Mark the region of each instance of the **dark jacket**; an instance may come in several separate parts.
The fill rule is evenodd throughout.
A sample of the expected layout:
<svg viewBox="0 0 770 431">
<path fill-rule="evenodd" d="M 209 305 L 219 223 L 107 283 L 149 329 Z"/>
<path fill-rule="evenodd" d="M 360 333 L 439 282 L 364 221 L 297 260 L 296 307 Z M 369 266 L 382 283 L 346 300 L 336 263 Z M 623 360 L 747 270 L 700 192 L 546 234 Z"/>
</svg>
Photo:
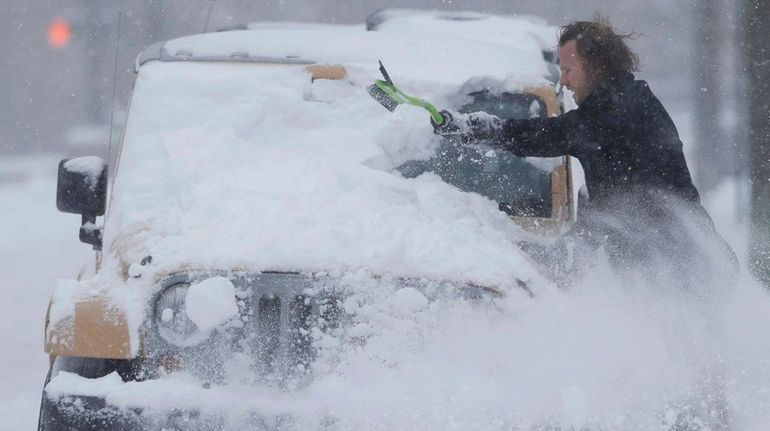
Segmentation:
<svg viewBox="0 0 770 431">
<path fill-rule="evenodd" d="M 566 236 L 589 238 L 593 242 L 603 242 L 610 257 L 617 262 L 637 265 L 661 259 L 678 268 L 695 268 L 694 262 L 736 261 L 730 248 L 716 232 L 709 216 L 700 204 L 699 194 L 692 182 L 676 127 L 667 112 L 645 82 L 637 80 L 629 73 L 597 87 L 577 109 L 556 117 L 542 119 L 502 120 L 486 113 L 459 114 L 445 125 L 436 126 L 436 133 L 459 136 L 466 143 L 486 143 L 521 156 L 550 157 L 569 155 L 576 157 L 582 163 L 589 194 L 589 208 L 581 208 L 578 222 Z M 709 259 L 699 255 L 708 250 L 718 250 L 718 254 L 726 258 Z M 702 269 L 691 273 L 701 276 L 707 272 Z"/>
<path fill-rule="evenodd" d="M 556 117 L 543 119 L 503 120 L 488 115 L 470 114 L 466 119 L 465 137 L 484 141 L 522 156 L 549 157 L 567 155 L 575 156 L 584 168 L 591 208 L 606 209 L 613 198 L 653 190 L 671 193 L 683 200 L 698 203 L 699 197 L 686 164 L 677 130 L 671 118 L 644 81 L 636 81 L 631 73 L 596 88 L 577 109 Z"/>
</svg>

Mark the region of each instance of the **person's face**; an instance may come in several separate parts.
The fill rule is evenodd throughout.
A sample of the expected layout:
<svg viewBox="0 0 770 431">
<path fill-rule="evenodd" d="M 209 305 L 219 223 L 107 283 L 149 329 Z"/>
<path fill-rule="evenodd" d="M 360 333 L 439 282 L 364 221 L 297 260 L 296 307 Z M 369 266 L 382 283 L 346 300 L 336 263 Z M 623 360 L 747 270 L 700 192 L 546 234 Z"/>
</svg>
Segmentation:
<svg viewBox="0 0 770 431">
<path fill-rule="evenodd" d="M 583 64 L 582 59 L 577 51 L 576 40 L 572 39 L 559 48 L 559 60 L 561 72 L 560 84 L 565 86 L 573 92 L 573 97 L 576 103 L 580 104 L 590 95 L 594 88 L 592 83 Z"/>
</svg>

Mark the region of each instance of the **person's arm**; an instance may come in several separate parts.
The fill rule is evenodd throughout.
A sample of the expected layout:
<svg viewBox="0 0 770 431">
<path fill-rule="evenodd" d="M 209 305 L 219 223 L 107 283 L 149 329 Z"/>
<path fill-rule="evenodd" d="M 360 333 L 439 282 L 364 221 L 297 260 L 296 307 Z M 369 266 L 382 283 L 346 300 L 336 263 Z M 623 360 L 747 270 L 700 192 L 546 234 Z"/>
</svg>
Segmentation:
<svg viewBox="0 0 770 431">
<path fill-rule="evenodd" d="M 474 144 L 482 141 L 497 148 L 508 150 L 519 156 L 546 157 L 554 157 L 569 154 L 572 149 L 572 143 L 567 139 L 568 132 L 576 123 L 576 111 L 572 111 L 557 117 L 542 119 L 503 120 L 495 116 L 482 112 L 467 114 L 454 113 L 447 111 L 441 111 L 444 121 L 440 126 L 432 122 L 435 133 L 447 137 L 458 136 L 464 144 Z"/>
</svg>

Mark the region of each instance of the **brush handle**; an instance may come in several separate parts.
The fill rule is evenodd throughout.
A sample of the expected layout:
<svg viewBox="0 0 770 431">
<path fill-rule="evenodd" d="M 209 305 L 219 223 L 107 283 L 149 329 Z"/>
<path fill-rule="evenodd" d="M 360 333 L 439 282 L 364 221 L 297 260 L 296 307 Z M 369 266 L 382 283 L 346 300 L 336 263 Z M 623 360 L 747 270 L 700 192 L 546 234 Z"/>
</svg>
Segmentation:
<svg viewBox="0 0 770 431">
<path fill-rule="evenodd" d="M 436 107 L 431 104 L 427 102 L 426 101 L 426 105 L 423 107 L 430 112 L 432 120 L 436 125 L 440 125 L 444 122 L 444 118 L 443 117 L 437 109 Z"/>
<path fill-rule="evenodd" d="M 434 105 L 420 98 L 406 94 L 393 84 L 382 80 L 376 80 L 375 85 L 394 101 L 398 104 L 408 104 L 426 109 L 431 115 L 433 122 L 437 125 L 442 124 L 444 120 L 442 116 Z"/>
<path fill-rule="evenodd" d="M 399 90 L 396 89 L 407 101 L 411 105 L 424 108 L 430 113 L 433 121 L 437 125 L 442 124 L 444 120 L 442 116 L 434 105 L 420 98 L 412 96 L 407 95 Z"/>
</svg>

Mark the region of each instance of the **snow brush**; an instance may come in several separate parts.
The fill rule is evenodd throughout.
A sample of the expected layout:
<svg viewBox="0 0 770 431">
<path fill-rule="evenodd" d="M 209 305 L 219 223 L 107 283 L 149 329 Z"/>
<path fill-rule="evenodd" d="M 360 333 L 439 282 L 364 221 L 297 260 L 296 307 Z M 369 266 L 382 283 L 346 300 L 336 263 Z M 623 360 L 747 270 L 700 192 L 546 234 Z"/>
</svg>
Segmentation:
<svg viewBox="0 0 770 431">
<path fill-rule="evenodd" d="M 394 85 L 381 61 L 379 61 L 379 69 L 385 80 L 376 80 L 375 83 L 367 88 L 368 93 L 378 102 L 392 113 L 399 104 L 408 104 L 426 109 L 431 115 L 433 122 L 437 125 L 442 124 L 444 120 L 442 116 L 432 104 L 420 98 L 406 94 L 399 89 Z"/>
</svg>

